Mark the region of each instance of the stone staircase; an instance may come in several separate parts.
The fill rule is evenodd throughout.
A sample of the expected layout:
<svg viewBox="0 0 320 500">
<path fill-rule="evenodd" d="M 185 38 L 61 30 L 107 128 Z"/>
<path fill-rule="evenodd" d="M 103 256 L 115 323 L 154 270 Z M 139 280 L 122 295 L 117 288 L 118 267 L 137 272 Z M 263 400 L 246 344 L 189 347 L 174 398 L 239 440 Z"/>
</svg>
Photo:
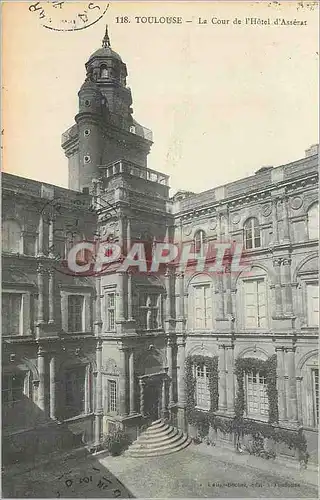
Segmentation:
<svg viewBox="0 0 320 500">
<path fill-rule="evenodd" d="M 153 422 L 138 438 L 128 449 L 125 453 L 125 456 L 136 457 L 150 457 L 170 454 L 181 450 L 187 447 L 191 443 L 191 439 L 186 434 L 160 419 Z"/>
</svg>

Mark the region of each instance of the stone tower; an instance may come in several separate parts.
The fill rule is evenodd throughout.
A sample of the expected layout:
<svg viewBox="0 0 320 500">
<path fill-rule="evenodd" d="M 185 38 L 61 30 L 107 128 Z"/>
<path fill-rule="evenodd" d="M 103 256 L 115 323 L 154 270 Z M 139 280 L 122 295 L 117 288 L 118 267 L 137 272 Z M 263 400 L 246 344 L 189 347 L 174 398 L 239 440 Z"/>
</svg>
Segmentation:
<svg viewBox="0 0 320 500">
<path fill-rule="evenodd" d="M 92 180 L 100 176 L 99 169 L 101 165 L 105 166 L 120 160 L 129 160 L 142 167 L 147 167 L 147 158 L 152 142 L 152 132 L 138 124 L 132 117 L 132 97 L 130 88 L 126 85 L 127 71 L 126 65 L 121 58 L 111 47 L 107 28 L 102 42 L 102 46 L 92 54 L 86 64 L 86 78 L 78 93 L 79 99 L 79 106 L 74 125 L 62 134 L 62 145 L 69 162 L 69 188 L 78 191 L 91 191 L 92 185 Z"/>
</svg>

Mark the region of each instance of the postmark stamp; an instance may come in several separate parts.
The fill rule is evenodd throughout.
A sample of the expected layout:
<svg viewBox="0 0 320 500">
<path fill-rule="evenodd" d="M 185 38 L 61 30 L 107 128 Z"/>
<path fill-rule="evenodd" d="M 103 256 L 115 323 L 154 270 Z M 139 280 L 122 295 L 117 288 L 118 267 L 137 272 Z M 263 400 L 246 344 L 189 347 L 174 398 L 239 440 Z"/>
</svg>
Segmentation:
<svg viewBox="0 0 320 500">
<path fill-rule="evenodd" d="M 33 2 L 28 5 L 28 11 L 37 16 L 43 27 L 55 31 L 77 31 L 85 29 L 95 24 L 104 17 L 109 7 L 109 3 L 105 2 L 72 2 L 53 0 L 41 1 Z"/>
</svg>

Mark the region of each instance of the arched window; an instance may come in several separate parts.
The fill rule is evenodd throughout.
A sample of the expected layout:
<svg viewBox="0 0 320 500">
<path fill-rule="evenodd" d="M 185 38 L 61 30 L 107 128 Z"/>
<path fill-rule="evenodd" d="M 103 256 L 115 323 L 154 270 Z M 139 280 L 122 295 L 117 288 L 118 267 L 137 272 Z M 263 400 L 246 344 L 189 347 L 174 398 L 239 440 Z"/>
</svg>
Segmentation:
<svg viewBox="0 0 320 500">
<path fill-rule="evenodd" d="M 103 64 L 100 68 L 100 78 L 109 78 L 109 72 L 108 68 L 104 65 Z"/>
<path fill-rule="evenodd" d="M 319 203 L 315 203 L 309 208 L 308 213 L 308 233 L 309 239 L 318 239 L 319 237 Z"/>
<path fill-rule="evenodd" d="M 205 252 L 204 253 L 204 248 L 206 236 L 204 231 L 202 230 L 200 230 L 196 232 L 194 238 L 194 243 L 195 253 L 203 256 Z"/>
<path fill-rule="evenodd" d="M 20 225 L 14 220 L 5 220 L 2 225 L 2 232 L 3 250 L 4 252 L 19 253 L 21 252 L 21 238 L 22 234 Z"/>
<path fill-rule="evenodd" d="M 259 223 L 257 219 L 255 218 L 250 218 L 245 222 L 244 227 L 244 238 L 245 248 L 248 249 L 252 249 L 259 248 L 261 245 L 261 241 Z"/>
</svg>

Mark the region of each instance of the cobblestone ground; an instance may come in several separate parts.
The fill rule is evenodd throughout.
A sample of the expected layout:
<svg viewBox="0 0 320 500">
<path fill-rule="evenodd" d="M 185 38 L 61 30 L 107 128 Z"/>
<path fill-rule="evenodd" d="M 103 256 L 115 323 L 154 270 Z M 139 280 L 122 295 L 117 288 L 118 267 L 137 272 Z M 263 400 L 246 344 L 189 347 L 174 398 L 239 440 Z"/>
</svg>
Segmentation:
<svg viewBox="0 0 320 500">
<path fill-rule="evenodd" d="M 43 457 L 42 462 L 38 460 L 36 464 L 23 464 L 6 467 L 3 467 L 2 488 L 2 498 L 128 498 L 132 498 L 130 491 L 107 469 L 96 459 L 82 450 L 71 455 L 61 455 L 48 460 L 48 457 Z"/>
<path fill-rule="evenodd" d="M 179 497 L 190 498 L 257 498 L 261 497 L 274 498 L 318 498 L 316 486 L 304 483 L 305 477 L 298 471 L 251 456 L 236 455 L 232 450 L 226 450 L 216 447 L 209 452 L 202 446 L 191 445 L 185 450 L 165 456 L 145 459 L 124 457 L 106 457 L 99 460 L 124 483 L 137 498 L 175 498 Z"/>
</svg>

